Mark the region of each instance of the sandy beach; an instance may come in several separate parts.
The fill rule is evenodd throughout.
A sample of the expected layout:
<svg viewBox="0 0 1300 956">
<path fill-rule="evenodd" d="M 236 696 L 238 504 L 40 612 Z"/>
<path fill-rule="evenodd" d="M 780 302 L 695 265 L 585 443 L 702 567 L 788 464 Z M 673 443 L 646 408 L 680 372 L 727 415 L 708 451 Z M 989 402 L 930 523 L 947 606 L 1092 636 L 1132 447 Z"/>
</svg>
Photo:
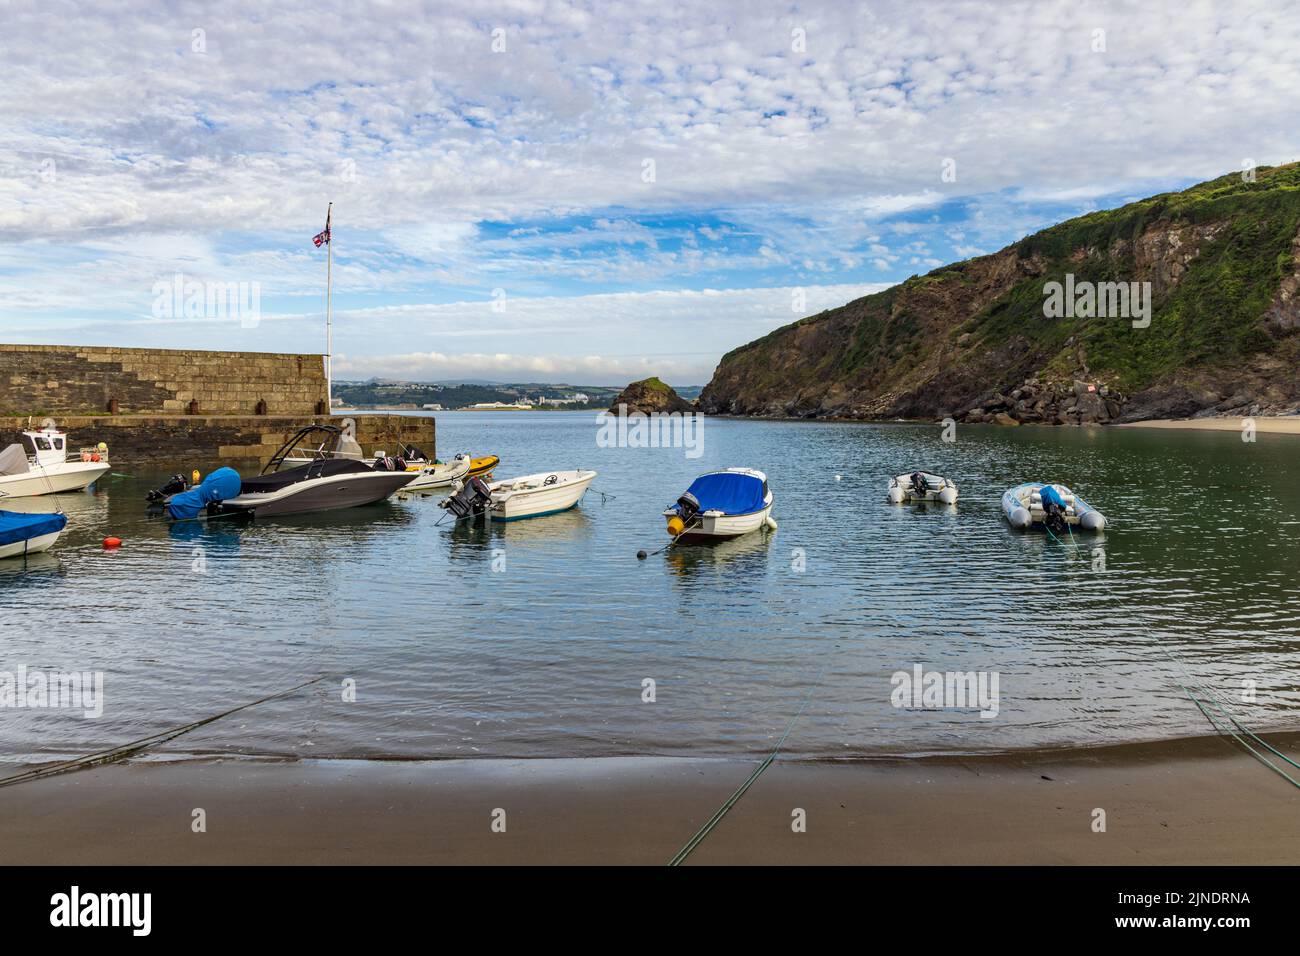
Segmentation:
<svg viewBox="0 0 1300 956">
<path fill-rule="evenodd" d="M 1241 432 L 1243 419 L 1239 417 L 1184 419 L 1164 419 L 1127 423 L 1115 426 L 1123 428 L 1151 428 L 1177 430 L 1232 431 Z M 1254 418 L 1256 433 L 1291 434 L 1300 434 L 1300 415 L 1267 417 L 1259 416 Z"/>
<path fill-rule="evenodd" d="M 490 864 L 666 864 L 750 774 L 757 761 L 656 758 L 423 761 L 138 760 L 0 788 L 0 848 L 8 864 Z M 1290 864 L 1300 860 L 1300 790 L 1224 739 L 1210 737 L 1140 745 L 1009 755 L 837 762 L 778 761 L 767 770 L 690 856 L 689 864 Z M 1271 737 L 1278 749 L 1295 754 L 1299 738 Z M 806 833 L 791 830 L 794 809 L 806 811 Z M 1106 832 L 1093 832 L 1094 810 L 1106 812 Z M 191 830 L 197 808 L 206 814 L 206 833 Z M 494 812 L 505 810 L 505 832 L 493 832 Z"/>
</svg>

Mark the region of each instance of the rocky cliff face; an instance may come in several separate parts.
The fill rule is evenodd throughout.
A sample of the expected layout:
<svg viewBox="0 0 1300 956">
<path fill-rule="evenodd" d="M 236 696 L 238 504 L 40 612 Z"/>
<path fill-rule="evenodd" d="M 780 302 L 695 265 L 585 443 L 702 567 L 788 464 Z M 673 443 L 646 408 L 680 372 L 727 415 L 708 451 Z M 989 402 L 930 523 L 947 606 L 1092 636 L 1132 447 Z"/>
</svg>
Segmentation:
<svg viewBox="0 0 1300 956">
<path fill-rule="evenodd" d="M 613 401 L 610 410 L 617 414 L 624 412 L 630 414 L 641 413 L 645 414 L 681 412 L 690 413 L 695 410 L 693 404 L 680 397 L 672 388 L 655 376 L 647 379 L 632 383 Z"/>
<path fill-rule="evenodd" d="M 1257 182 L 1245 183 L 1237 174 L 1060 224 L 988 256 L 957 263 L 777 330 L 724 356 L 697 405 L 707 413 L 781 417 L 940 418 L 950 415 L 968 421 L 1074 423 L 1294 410 L 1300 395 L 1300 164 L 1257 170 Z M 1051 318 L 1044 314 L 1052 283 L 1060 283 L 1069 306 Z M 1118 283 L 1134 294 L 1125 309 Z"/>
</svg>

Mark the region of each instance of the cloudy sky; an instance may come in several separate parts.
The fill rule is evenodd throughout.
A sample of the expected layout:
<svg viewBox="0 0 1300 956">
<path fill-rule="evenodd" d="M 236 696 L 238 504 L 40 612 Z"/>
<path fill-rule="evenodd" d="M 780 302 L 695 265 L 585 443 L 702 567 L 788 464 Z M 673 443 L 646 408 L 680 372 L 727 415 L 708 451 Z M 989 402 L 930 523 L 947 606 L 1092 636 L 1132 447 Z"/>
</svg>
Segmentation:
<svg viewBox="0 0 1300 956">
<path fill-rule="evenodd" d="M 1300 14 L 1283 3 L 878 2 L 772 3 L 619 2 L 397 3 L 320 0 L 278 13 L 266 2 L 112 4 L 0 0 L 0 341 L 324 352 L 325 254 L 311 243 L 334 202 L 335 377 L 474 378 L 614 384 L 655 372 L 674 384 L 703 384 L 724 352 L 788 322 L 955 260 L 992 251 L 1053 221 L 1257 164 L 1300 159 L 1295 122 L 1300 85 Z M 259 295 L 257 315 L 206 304 L 189 312 L 159 290 L 183 283 L 240 284 Z"/>
</svg>

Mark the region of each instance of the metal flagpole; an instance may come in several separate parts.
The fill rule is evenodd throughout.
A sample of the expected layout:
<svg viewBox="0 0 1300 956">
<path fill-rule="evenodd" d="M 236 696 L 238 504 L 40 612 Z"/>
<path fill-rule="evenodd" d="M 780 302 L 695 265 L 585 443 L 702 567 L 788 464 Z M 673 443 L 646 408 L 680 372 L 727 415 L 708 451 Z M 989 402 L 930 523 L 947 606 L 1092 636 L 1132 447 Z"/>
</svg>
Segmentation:
<svg viewBox="0 0 1300 956">
<path fill-rule="evenodd" d="M 327 350 L 326 354 L 327 402 L 326 416 L 332 414 L 332 232 L 331 225 L 332 203 L 327 208 L 326 242 L 327 246 Z"/>
</svg>

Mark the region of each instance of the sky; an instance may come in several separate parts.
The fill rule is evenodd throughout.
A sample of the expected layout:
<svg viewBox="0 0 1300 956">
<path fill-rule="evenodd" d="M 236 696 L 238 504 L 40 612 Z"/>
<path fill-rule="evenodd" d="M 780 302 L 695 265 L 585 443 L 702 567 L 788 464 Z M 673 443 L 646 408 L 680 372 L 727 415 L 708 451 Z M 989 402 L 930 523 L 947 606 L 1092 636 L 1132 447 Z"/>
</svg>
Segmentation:
<svg viewBox="0 0 1300 956">
<path fill-rule="evenodd" d="M 703 385 L 724 353 L 780 326 L 959 259 L 985 254 L 1065 218 L 1243 169 L 1299 159 L 1300 11 L 1282 3 L 844 2 L 355 2 L 110 3 L 0 0 L 0 342 L 325 352 L 326 250 L 312 245 L 333 202 L 333 376 L 622 384 L 654 373 L 676 385 Z"/>
</svg>

